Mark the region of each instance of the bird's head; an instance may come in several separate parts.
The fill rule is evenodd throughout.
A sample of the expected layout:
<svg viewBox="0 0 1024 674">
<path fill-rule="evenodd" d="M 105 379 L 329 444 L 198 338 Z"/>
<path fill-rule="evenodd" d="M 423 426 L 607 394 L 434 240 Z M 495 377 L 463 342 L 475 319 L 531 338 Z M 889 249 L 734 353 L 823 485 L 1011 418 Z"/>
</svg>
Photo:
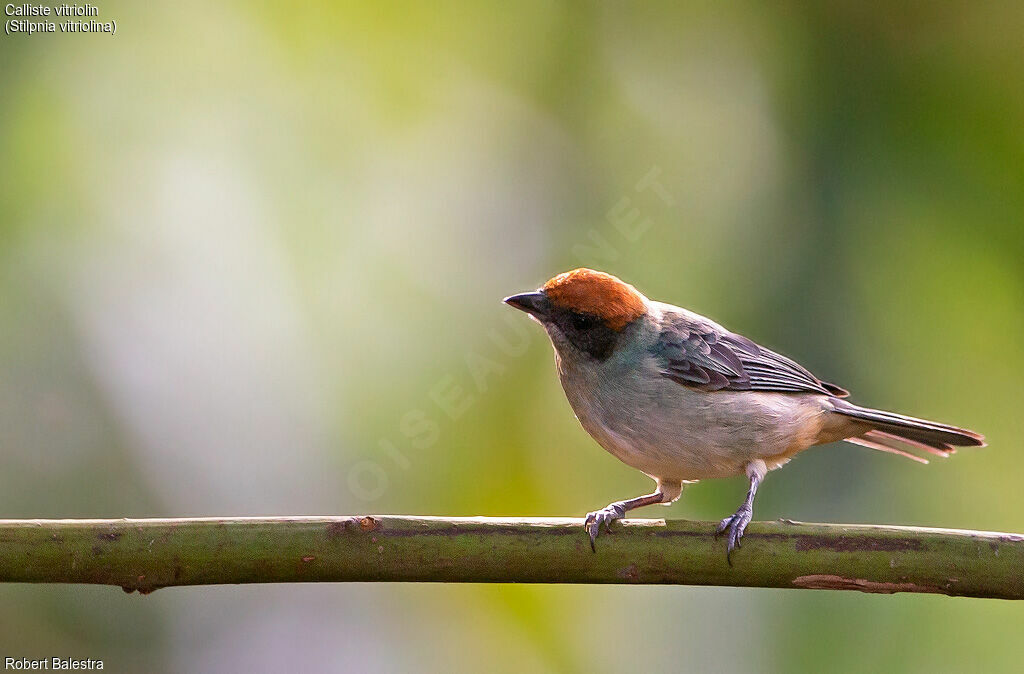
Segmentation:
<svg viewBox="0 0 1024 674">
<path fill-rule="evenodd" d="M 545 327 L 556 349 L 563 354 L 570 350 L 579 355 L 602 361 L 609 358 L 625 329 L 647 313 L 647 299 L 632 286 L 609 274 L 584 268 L 580 268 L 557 275 L 537 290 L 506 297 L 503 302 L 529 314 Z"/>
</svg>

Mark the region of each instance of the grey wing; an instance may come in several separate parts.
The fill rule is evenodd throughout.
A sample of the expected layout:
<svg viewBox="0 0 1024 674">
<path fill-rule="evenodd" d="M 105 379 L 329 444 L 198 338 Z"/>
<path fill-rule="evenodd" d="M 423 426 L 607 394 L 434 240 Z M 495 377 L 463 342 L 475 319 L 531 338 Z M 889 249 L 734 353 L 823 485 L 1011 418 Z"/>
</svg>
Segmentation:
<svg viewBox="0 0 1024 674">
<path fill-rule="evenodd" d="M 681 314 L 666 314 L 656 349 L 664 360 L 663 375 L 685 386 L 706 391 L 730 390 L 735 391 L 752 390 L 790 393 L 809 392 L 841 397 L 849 394 L 844 389 L 820 380 L 794 361 L 756 344 L 743 336 L 730 332 L 714 324 Z"/>
</svg>

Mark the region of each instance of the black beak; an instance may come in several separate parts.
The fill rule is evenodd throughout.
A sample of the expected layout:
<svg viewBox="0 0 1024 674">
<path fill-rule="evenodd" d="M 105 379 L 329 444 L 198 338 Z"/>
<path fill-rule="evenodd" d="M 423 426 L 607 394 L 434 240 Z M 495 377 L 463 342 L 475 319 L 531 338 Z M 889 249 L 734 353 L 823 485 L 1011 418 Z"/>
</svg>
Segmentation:
<svg viewBox="0 0 1024 674">
<path fill-rule="evenodd" d="M 535 317 L 540 320 L 546 319 L 550 313 L 550 303 L 543 291 L 533 291 L 507 297 L 502 301 L 508 305 L 523 311 Z"/>
</svg>

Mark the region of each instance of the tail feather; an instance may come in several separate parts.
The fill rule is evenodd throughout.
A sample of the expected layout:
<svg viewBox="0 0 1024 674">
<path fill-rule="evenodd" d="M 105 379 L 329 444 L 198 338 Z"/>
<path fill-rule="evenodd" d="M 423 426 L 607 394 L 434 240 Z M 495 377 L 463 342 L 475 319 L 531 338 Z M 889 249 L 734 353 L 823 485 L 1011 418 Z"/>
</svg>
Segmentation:
<svg viewBox="0 0 1024 674">
<path fill-rule="evenodd" d="M 889 444 L 885 444 L 880 440 L 872 440 L 869 433 L 864 436 L 858 436 L 844 439 L 847 442 L 872 449 L 898 455 L 925 464 L 930 462 L 926 459 Z"/>
<path fill-rule="evenodd" d="M 835 412 L 868 424 L 870 428 L 867 432 L 846 440 L 853 443 L 907 456 L 900 443 L 939 456 L 947 456 L 955 451 L 955 447 L 966 446 L 985 446 L 985 436 L 972 431 L 949 425 L 884 411 L 859 407 L 844 400 L 832 399 Z M 917 460 L 924 460 L 911 454 Z"/>
<path fill-rule="evenodd" d="M 878 438 L 884 438 L 889 440 L 903 443 L 937 456 L 946 457 L 956 452 L 956 447 L 941 442 L 927 443 L 878 430 L 872 430 L 865 434 L 867 437 Z"/>
</svg>

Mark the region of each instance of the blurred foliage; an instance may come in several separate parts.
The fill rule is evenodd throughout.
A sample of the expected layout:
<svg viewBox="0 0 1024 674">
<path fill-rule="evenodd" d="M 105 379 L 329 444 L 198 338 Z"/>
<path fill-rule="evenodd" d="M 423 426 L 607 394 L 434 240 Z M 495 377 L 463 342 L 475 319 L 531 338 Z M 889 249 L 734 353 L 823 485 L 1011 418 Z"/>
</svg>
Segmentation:
<svg viewBox="0 0 1024 674">
<path fill-rule="evenodd" d="M 991 446 L 924 467 L 845 445 L 814 449 L 771 476 L 759 499 L 757 517 L 880 522 L 1024 531 L 1024 493 L 1018 487 L 1024 349 L 1024 6 L 1011 3 L 301 3 L 104 2 L 99 11 L 119 21 L 118 34 L 0 36 L 0 509 L 5 517 L 52 517 L 379 512 L 430 514 L 576 515 L 647 489 L 648 480 L 601 451 L 578 427 L 558 387 L 545 337 L 498 300 L 584 263 L 616 273 L 656 298 L 687 306 L 796 358 L 866 402 L 985 431 Z M 0 586 L 0 648 L 4 655 L 102 657 L 113 671 L 359 670 L 607 671 L 687 668 L 718 671 L 1008 671 L 1018 666 L 1019 611 L 1005 603 L 928 597 L 681 588 L 345 586 L 168 590 L 140 599 L 103 589 Z M 733 509 L 744 488 L 738 480 L 691 486 L 676 506 L 647 516 L 717 518 Z"/>
</svg>

